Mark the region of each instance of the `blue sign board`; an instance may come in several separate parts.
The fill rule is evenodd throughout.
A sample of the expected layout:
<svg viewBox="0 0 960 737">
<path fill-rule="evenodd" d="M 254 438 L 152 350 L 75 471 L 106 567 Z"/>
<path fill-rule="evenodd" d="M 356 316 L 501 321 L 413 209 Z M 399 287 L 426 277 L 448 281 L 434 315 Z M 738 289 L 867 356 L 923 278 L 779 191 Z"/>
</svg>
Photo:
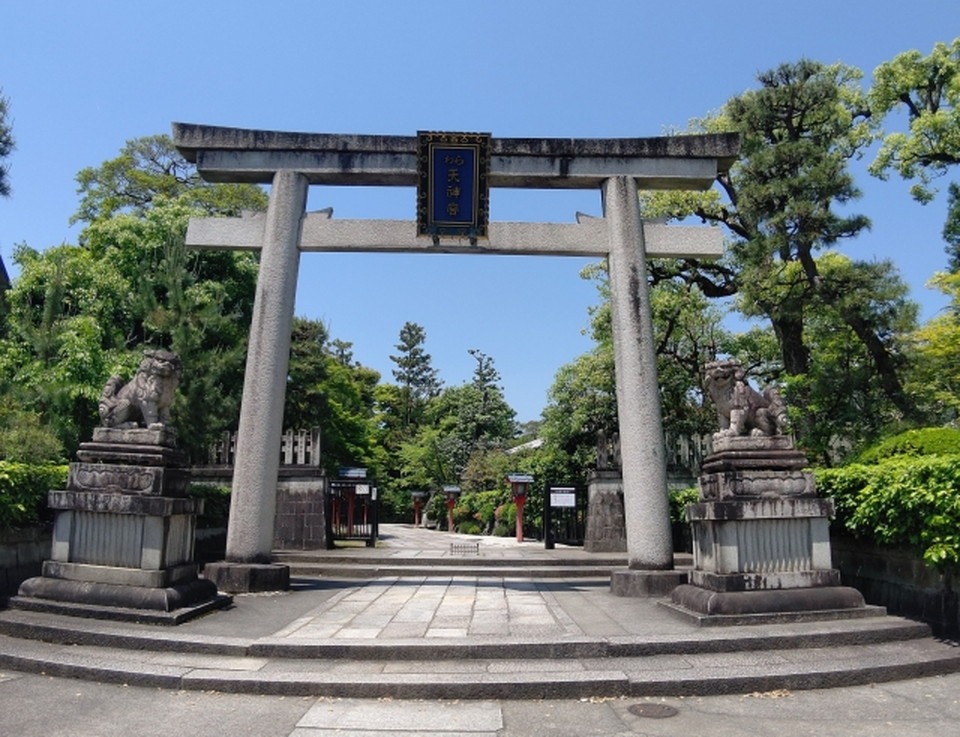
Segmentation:
<svg viewBox="0 0 960 737">
<path fill-rule="evenodd" d="M 420 132 L 418 136 L 418 235 L 428 235 L 437 239 L 442 236 L 471 238 L 486 237 L 489 205 L 489 191 L 487 180 L 489 165 L 489 134 Z"/>
</svg>

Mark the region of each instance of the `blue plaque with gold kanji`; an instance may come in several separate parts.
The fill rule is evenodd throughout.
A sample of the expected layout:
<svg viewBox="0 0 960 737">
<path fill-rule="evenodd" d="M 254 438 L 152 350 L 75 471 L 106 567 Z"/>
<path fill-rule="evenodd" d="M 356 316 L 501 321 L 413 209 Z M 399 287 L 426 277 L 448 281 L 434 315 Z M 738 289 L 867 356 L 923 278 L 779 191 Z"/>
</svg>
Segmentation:
<svg viewBox="0 0 960 737">
<path fill-rule="evenodd" d="M 474 239 L 487 236 L 489 205 L 488 173 L 489 169 L 489 134 L 432 132 L 418 132 L 418 176 L 417 213 L 418 235 L 428 235 L 437 239 L 441 237 L 456 237 Z"/>
</svg>

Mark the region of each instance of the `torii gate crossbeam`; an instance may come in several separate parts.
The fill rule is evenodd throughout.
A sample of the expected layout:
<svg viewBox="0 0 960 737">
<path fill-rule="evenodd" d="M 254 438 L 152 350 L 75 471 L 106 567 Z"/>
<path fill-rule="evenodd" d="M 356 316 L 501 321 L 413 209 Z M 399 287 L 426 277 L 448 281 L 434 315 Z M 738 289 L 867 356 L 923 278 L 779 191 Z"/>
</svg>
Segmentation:
<svg viewBox="0 0 960 737">
<path fill-rule="evenodd" d="M 216 570 L 222 590 L 262 590 L 278 587 L 269 574 L 282 413 L 300 251 L 391 251 L 396 252 L 596 256 L 608 258 L 611 294 L 629 570 L 639 581 L 620 586 L 636 593 L 660 593 L 679 582 L 674 574 L 662 430 L 652 324 L 646 278 L 646 257 L 716 258 L 723 252 L 719 231 L 641 222 L 638 189 L 705 189 L 732 164 L 740 145 L 735 134 L 629 139 L 491 139 L 490 186 L 600 189 L 605 216 L 570 224 L 530 223 L 490 223 L 488 238 L 472 244 L 452 239 L 417 238 L 415 222 L 331 219 L 329 212 L 304 214 L 308 185 L 416 185 L 416 139 L 411 137 L 354 136 L 256 131 L 174 123 L 174 143 L 207 181 L 273 183 L 266 216 L 193 219 L 187 234 L 188 247 L 260 249 L 262 253 L 243 394 L 225 564 Z"/>
</svg>

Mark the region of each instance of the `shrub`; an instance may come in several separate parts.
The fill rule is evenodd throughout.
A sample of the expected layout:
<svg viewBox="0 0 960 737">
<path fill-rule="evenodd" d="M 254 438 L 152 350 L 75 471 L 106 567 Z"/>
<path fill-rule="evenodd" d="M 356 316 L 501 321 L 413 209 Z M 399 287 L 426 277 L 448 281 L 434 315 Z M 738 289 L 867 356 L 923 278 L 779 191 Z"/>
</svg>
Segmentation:
<svg viewBox="0 0 960 737">
<path fill-rule="evenodd" d="M 457 525 L 457 530 L 459 533 L 471 535 L 480 535 L 483 531 L 480 525 L 476 521 L 468 520 Z"/>
<path fill-rule="evenodd" d="M 852 461 L 853 463 L 866 464 L 878 463 L 895 456 L 960 455 L 960 429 L 941 427 L 939 428 L 926 428 L 910 430 L 897 434 L 863 450 Z"/>
<path fill-rule="evenodd" d="M 858 537 L 875 543 L 912 546 L 921 551 L 924 561 L 942 570 L 960 570 L 960 454 L 917 457 L 895 455 L 890 460 L 870 466 L 860 464 L 817 472 L 818 490 L 822 496 L 834 498 L 837 506 L 837 525 Z"/>
<path fill-rule="evenodd" d="M 26 527 L 51 520 L 52 516 L 47 507 L 47 493 L 52 489 L 63 489 L 66 483 L 68 469 L 66 465 L 43 464 L 35 465 L 5 461 L 0 461 L 0 528 L 5 529 Z"/>
<path fill-rule="evenodd" d="M 40 466 L 63 463 L 65 456 L 64 450 L 54 431 L 42 424 L 38 415 L 32 411 L 17 409 L 0 410 L 0 459 L 11 462 Z"/>
<path fill-rule="evenodd" d="M 379 518 L 381 522 L 411 522 L 414 518 L 412 494 L 408 491 L 400 490 L 388 490 L 380 492 L 379 501 Z"/>
<path fill-rule="evenodd" d="M 229 515 L 231 487 L 221 485 L 204 483 L 194 483 L 189 486 L 188 492 L 190 497 L 204 501 L 204 512 L 198 516 L 197 523 L 199 527 L 226 527 Z"/>
<path fill-rule="evenodd" d="M 685 511 L 688 504 L 699 502 L 699 491 L 697 487 L 691 487 L 686 489 L 674 490 L 670 490 L 669 494 L 670 514 L 671 524 L 687 523 Z"/>
<path fill-rule="evenodd" d="M 502 504 L 495 509 L 495 522 L 493 530 L 493 535 L 499 537 L 513 537 L 516 533 L 516 506 L 514 502 L 510 501 Z"/>
<path fill-rule="evenodd" d="M 500 490 L 486 490 L 488 491 L 465 492 L 458 499 L 454 511 L 454 517 L 455 523 L 459 529 L 462 524 L 469 521 L 475 523 L 481 533 L 491 530 L 494 526 L 496 510 L 501 501 L 509 496 L 508 492 Z"/>
</svg>

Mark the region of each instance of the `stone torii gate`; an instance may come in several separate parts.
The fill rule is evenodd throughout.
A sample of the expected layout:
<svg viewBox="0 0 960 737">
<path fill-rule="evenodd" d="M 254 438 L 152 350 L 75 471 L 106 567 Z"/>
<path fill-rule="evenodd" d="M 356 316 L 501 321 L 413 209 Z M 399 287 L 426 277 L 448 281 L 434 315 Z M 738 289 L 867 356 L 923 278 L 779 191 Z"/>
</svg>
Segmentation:
<svg viewBox="0 0 960 737">
<path fill-rule="evenodd" d="M 225 562 L 207 566 L 206 573 L 226 592 L 285 589 L 289 570 L 271 562 L 275 498 L 282 420 L 300 252 L 331 251 L 589 256 L 608 259 L 629 569 L 614 575 L 613 591 L 629 595 L 661 594 L 682 581 L 674 571 L 658 383 L 646 274 L 646 257 L 715 258 L 723 253 L 718 229 L 643 223 L 639 212 L 638 189 L 706 189 L 733 163 L 740 146 L 736 134 L 623 139 L 489 139 L 489 187 L 601 190 L 604 216 L 567 224 L 490 222 L 485 239 L 418 237 L 415 221 L 333 219 L 330 212 L 305 213 L 308 185 L 417 186 L 417 137 L 290 133 L 174 123 L 173 136 L 176 146 L 209 182 L 272 184 L 267 213 L 242 218 L 201 218 L 191 220 L 186 240 L 189 247 L 259 249 L 261 257 L 244 383 Z"/>
</svg>

